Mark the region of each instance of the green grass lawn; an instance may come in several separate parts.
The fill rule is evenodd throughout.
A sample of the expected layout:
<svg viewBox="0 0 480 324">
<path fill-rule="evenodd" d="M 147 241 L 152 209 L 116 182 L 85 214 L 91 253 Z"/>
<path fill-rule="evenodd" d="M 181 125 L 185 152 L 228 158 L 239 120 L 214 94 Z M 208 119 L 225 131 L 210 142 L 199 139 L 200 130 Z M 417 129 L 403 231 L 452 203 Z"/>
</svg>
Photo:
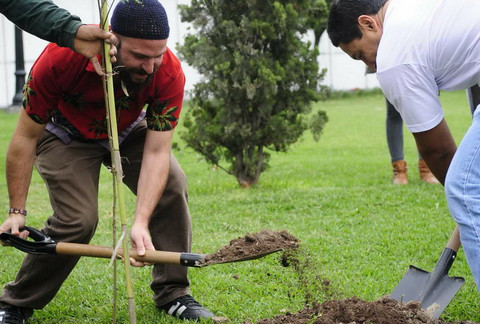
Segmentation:
<svg viewBox="0 0 480 324">
<path fill-rule="evenodd" d="M 319 102 L 314 108 L 327 110 L 329 121 L 319 142 L 315 142 L 308 133 L 286 153 L 272 153 L 271 168 L 262 174 L 259 185 L 248 189 L 239 188 L 235 178 L 206 164 L 199 155 L 185 147 L 177 133 L 175 155 L 189 177 L 189 193 L 194 235 L 193 253 L 213 253 L 232 239 L 263 229 L 286 230 L 301 240 L 301 268 L 282 266 L 279 253 L 258 260 L 190 269 L 193 296 L 218 315 L 228 317 L 232 324 L 268 318 L 286 311 L 295 312 L 303 308 L 306 301 L 344 298 L 354 296 L 367 300 L 374 300 L 393 291 L 410 264 L 431 272 L 454 227 L 454 223 L 448 212 L 442 186 L 422 183 L 418 177 L 416 148 L 412 136 L 405 130 L 405 153 L 409 168 L 410 183 L 406 186 L 391 185 L 392 172 L 385 136 L 385 101 L 380 93 Z M 36 312 L 30 323 L 112 323 L 112 269 L 105 259 L 83 258 L 52 302 L 42 311 Z M 464 276 L 466 282 L 444 313 L 444 320 L 470 320 L 480 322 L 480 298 L 461 249 L 449 275 Z M 178 323 L 154 309 L 149 286 L 150 268 L 134 268 L 133 272 L 138 323 Z M 465 92 L 441 93 L 447 120 L 456 140 L 460 141 L 471 120 Z M 109 245 L 111 240 L 111 176 L 103 171 L 101 181 L 100 211 L 101 221 L 92 244 Z M 50 212 L 48 197 L 41 179 L 35 174 L 28 199 L 28 225 L 40 227 Z M 11 248 L 2 248 L 0 258 L 0 279 L 2 283 L 13 280 L 24 254 Z M 17 116 L 0 114 L 0 160 L 4 161 L 9 138 Z M 123 273 L 120 269 L 118 323 L 128 323 L 128 316 L 124 294 Z M 8 197 L 4 179 L 0 184 L 4 211 L 8 209 Z M 133 215 L 135 197 L 127 196 L 128 212 Z M 329 287 L 323 284 L 324 279 L 330 281 Z M 4 173 L 3 162 L 0 172 Z"/>
</svg>

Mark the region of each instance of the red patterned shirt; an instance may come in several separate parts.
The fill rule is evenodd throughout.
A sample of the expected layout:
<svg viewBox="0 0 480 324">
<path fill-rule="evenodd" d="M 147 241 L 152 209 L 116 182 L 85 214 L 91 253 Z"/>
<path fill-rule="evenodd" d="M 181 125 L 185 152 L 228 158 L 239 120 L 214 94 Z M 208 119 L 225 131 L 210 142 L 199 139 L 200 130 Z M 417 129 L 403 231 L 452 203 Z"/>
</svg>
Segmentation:
<svg viewBox="0 0 480 324">
<path fill-rule="evenodd" d="M 51 121 L 62 124 L 72 135 L 86 139 L 102 139 L 107 138 L 107 125 L 104 92 L 101 78 L 95 71 L 90 61 L 82 55 L 76 53 L 68 48 L 59 47 L 53 43 L 48 45 L 33 65 L 24 89 L 24 100 L 23 105 L 28 115 L 37 123 L 45 124 Z M 168 48 L 160 67 L 154 75 L 151 83 L 139 91 L 126 95 L 120 86 L 116 87 L 115 94 L 117 121 L 119 133 L 135 122 L 147 103 L 146 116 L 148 128 L 157 131 L 164 131 L 174 129 L 177 124 L 183 101 L 185 78 L 180 62 Z"/>
</svg>

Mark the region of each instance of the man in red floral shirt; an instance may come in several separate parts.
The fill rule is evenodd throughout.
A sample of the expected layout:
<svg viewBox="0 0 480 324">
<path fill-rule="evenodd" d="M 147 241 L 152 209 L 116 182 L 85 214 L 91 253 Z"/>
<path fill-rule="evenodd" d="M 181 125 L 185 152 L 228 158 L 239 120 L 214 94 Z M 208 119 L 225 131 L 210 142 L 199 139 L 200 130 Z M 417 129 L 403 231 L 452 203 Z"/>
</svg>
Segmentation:
<svg viewBox="0 0 480 324">
<path fill-rule="evenodd" d="M 13 234 L 26 237 L 28 232 L 20 230 L 25 224 L 27 194 L 34 162 L 48 189 L 54 214 L 49 217 L 43 231 L 57 241 L 88 243 L 94 234 L 98 220 L 97 200 L 99 176 L 101 164 L 110 165 L 110 161 L 104 95 L 101 78 L 96 74 L 90 60 L 68 49 L 49 44 L 34 64 L 25 87 L 24 109 L 20 114 L 18 124 L 11 141 L 7 156 L 7 179 L 10 201 L 10 215 L 0 227 L 0 232 L 11 230 Z M 141 255 L 149 249 L 183 252 L 191 249 L 191 222 L 187 202 L 185 174 L 171 153 L 171 140 L 182 106 L 185 78 L 179 61 L 167 47 L 169 28 L 165 10 L 158 0 L 143 0 L 140 5 L 135 1 L 119 2 L 112 15 L 112 30 L 118 40 L 115 85 L 115 94 L 124 182 L 138 197 L 130 235 L 133 248 Z M 15 281 L 6 285 L 0 300 L 0 323 L 22 323 L 33 313 L 33 309 L 41 309 L 52 299 L 77 262 L 79 257 L 64 256 L 27 255 Z M 152 287 L 156 306 L 169 314 L 184 319 L 196 319 L 213 317 L 212 313 L 204 308 L 189 295 L 187 268 L 173 265 L 154 265 Z M 133 266 L 144 266 L 141 262 L 132 260 Z"/>
</svg>

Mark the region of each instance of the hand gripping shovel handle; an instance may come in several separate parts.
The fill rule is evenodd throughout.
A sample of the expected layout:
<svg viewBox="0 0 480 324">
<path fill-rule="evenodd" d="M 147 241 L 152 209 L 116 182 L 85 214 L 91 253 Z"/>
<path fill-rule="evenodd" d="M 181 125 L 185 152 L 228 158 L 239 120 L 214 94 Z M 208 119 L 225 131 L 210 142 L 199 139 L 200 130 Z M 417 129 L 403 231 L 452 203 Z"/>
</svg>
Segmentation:
<svg viewBox="0 0 480 324">
<path fill-rule="evenodd" d="M 0 240 L 24 252 L 31 254 L 55 254 L 60 255 L 83 256 L 106 258 L 111 258 L 114 252 L 112 247 L 99 246 L 84 244 L 61 242 L 57 242 L 53 240 L 48 236 L 39 230 L 26 226 L 24 228 L 30 232 L 29 237 L 34 241 L 25 240 L 6 232 L 0 234 Z M 193 267 L 200 267 L 205 266 L 205 255 L 199 254 L 150 250 L 147 250 L 144 256 L 140 256 L 132 249 L 129 256 L 138 261 L 156 264 L 172 264 Z M 119 249 L 116 254 L 117 258 L 123 258 L 123 249 Z"/>
</svg>

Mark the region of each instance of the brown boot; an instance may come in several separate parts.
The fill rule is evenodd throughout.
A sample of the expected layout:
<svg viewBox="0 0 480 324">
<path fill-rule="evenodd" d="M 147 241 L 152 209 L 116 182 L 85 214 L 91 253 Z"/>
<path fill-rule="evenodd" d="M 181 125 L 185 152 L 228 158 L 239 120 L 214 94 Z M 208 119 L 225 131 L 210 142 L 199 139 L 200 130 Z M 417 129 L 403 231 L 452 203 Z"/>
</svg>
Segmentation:
<svg viewBox="0 0 480 324">
<path fill-rule="evenodd" d="M 440 183 L 439 182 L 434 175 L 433 175 L 423 159 L 420 159 L 418 162 L 419 173 L 421 180 L 427 183 L 436 184 Z"/>
<path fill-rule="evenodd" d="M 408 184 L 407 167 L 406 161 L 400 160 L 392 163 L 393 169 L 393 184 L 397 184 L 404 185 Z"/>
</svg>

